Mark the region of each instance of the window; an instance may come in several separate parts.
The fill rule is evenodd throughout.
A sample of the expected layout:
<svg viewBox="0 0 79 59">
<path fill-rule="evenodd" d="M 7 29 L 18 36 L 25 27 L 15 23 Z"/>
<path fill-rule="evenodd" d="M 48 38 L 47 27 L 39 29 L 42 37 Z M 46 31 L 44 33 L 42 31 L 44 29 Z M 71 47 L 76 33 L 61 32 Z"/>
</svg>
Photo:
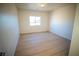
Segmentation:
<svg viewBox="0 0 79 59">
<path fill-rule="evenodd" d="M 38 16 L 31 16 L 29 17 L 30 21 L 30 26 L 40 25 L 40 18 L 42 17 Z"/>
</svg>

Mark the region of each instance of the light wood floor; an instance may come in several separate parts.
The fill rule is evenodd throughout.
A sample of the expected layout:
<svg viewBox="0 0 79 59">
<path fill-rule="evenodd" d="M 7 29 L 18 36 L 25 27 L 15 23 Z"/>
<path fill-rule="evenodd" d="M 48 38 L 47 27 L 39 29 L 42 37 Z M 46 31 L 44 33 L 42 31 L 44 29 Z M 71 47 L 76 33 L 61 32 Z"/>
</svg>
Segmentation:
<svg viewBox="0 0 79 59">
<path fill-rule="evenodd" d="M 18 45 L 16 49 L 16 51 L 15 55 L 18 56 L 64 56 L 68 55 L 69 48 L 70 44 L 70 40 L 66 39 L 63 38 L 52 33 L 48 32 L 41 32 L 43 33 L 39 33 L 25 34 L 21 35 Z"/>
</svg>

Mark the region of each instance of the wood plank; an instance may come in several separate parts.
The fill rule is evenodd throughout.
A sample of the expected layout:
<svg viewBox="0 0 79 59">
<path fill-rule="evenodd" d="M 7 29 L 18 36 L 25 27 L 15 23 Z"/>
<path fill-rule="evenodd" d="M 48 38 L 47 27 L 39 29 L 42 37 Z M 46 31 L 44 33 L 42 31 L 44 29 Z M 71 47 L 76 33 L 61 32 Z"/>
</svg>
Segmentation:
<svg viewBox="0 0 79 59">
<path fill-rule="evenodd" d="M 18 56 L 63 56 L 68 55 L 68 53 L 70 45 L 70 40 L 66 39 L 52 33 L 48 32 L 41 32 L 43 33 L 39 32 L 41 33 L 34 33 L 26 34 L 22 34 L 19 41 L 16 51 L 15 55 Z"/>
</svg>

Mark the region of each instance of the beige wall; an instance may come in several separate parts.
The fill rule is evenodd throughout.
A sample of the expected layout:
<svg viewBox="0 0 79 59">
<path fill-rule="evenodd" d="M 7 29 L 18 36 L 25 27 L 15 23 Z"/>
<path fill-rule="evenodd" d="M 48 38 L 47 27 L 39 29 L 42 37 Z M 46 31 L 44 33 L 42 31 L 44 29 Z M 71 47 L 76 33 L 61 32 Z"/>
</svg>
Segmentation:
<svg viewBox="0 0 79 59">
<path fill-rule="evenodd" d="M 1 8 L 0 13 L 1 11 L 0 15 L 1 15 L 0 19 L 1 17 L 0 22 L 1 22 L 0 25 L 1 30 L 0 31 L 2 32 L 0 32 L 2 36 L 1 37 L 0 41 L 1 43 L 0 44 L 1 48 L 0 46 L 0 51 L 4 51 L 6 55 L 10 55 L 8 56 L 13 55 L 14 55 L 17 44 L 18 43 L 19 35 L 18 21 L 17 12 L 15 5 L 16 4 L 1 4 L 0 10 Z"/>
<path fill-rule="evenodd" d="M 77 4 L 76 13 L 74 25 L 74 27 L 73 31 L 71 44 L 70 49 L 69 55 L 72 56 L 79 56 L 79 4 Z"/>
<path fill-rule="evenodd" d="M 30 11 L 19 9 L 18 12 L 19 10 L 18 14 L 19 13 L 20 27 L 20 33 L 28 33 L 37 32 L 48 31 L 48 13 L 46 12 L 42 12 L 34 11 Z M 29 16 L 41 16 L 41 25 L 39 26 L 30 26 L 29 23 Z"/>
<path fill-rule="evenodd" d="M 67 5 L 69 6 L 65 6 L 56 10 L 52 12 L 51 11 L 50 20 L 50 31 L 58 35 L 68 39 L 71 39 L 72 35 L 73 27 L 74 22 L 75 10 L 75 5 Z"/>
</svg>

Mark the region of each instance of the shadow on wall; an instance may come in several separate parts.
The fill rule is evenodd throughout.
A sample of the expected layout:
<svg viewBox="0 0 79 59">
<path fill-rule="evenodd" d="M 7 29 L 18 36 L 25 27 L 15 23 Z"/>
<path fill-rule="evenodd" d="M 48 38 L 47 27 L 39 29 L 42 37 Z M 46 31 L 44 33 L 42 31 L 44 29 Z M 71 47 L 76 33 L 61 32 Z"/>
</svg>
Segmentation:
<svg viewBox="0 0 79 59">
<path fill-rule="evenodd" d="M 18 39 L 19 38 L 19 29 L 18 29 L 18 17 L 17 17 L 17 10 L 15 4 L 1 4 L 1 10 L 0 10 L 1 13 L 0 15 L 1 15 L 1 19 L 0 19 L 1 24 L 0 27 L 2 30 L 0 30 L 0 32 L 2 36 L 1 36 L 1 39 L 0 39 L 0 48 L 2 48 L 0 49 L 2 52 L 5 52 L 5 55 L 9 55 L 9 56 L 14 55 L 15 52 L 16 46 L 17 45 Z M 3 53 L 0 53 L 3 54 Z M 3 42 L 1 43 L 1 42 Z M 1 46 L 2 46 L 2 47 Z M 2 49 L 2 50 L 1 49 Z"/>
<path fill-rule="evenodd" d="M 71 39 L 72 35 L 73 27 L 74 23 L 75 13 L 76 5 L 74 4 L 72 5 L 66 6 L 58 9 L 52 12 L 50 18 L 50 31 L 54 33 L 67 39 Z"/>
</svg>

